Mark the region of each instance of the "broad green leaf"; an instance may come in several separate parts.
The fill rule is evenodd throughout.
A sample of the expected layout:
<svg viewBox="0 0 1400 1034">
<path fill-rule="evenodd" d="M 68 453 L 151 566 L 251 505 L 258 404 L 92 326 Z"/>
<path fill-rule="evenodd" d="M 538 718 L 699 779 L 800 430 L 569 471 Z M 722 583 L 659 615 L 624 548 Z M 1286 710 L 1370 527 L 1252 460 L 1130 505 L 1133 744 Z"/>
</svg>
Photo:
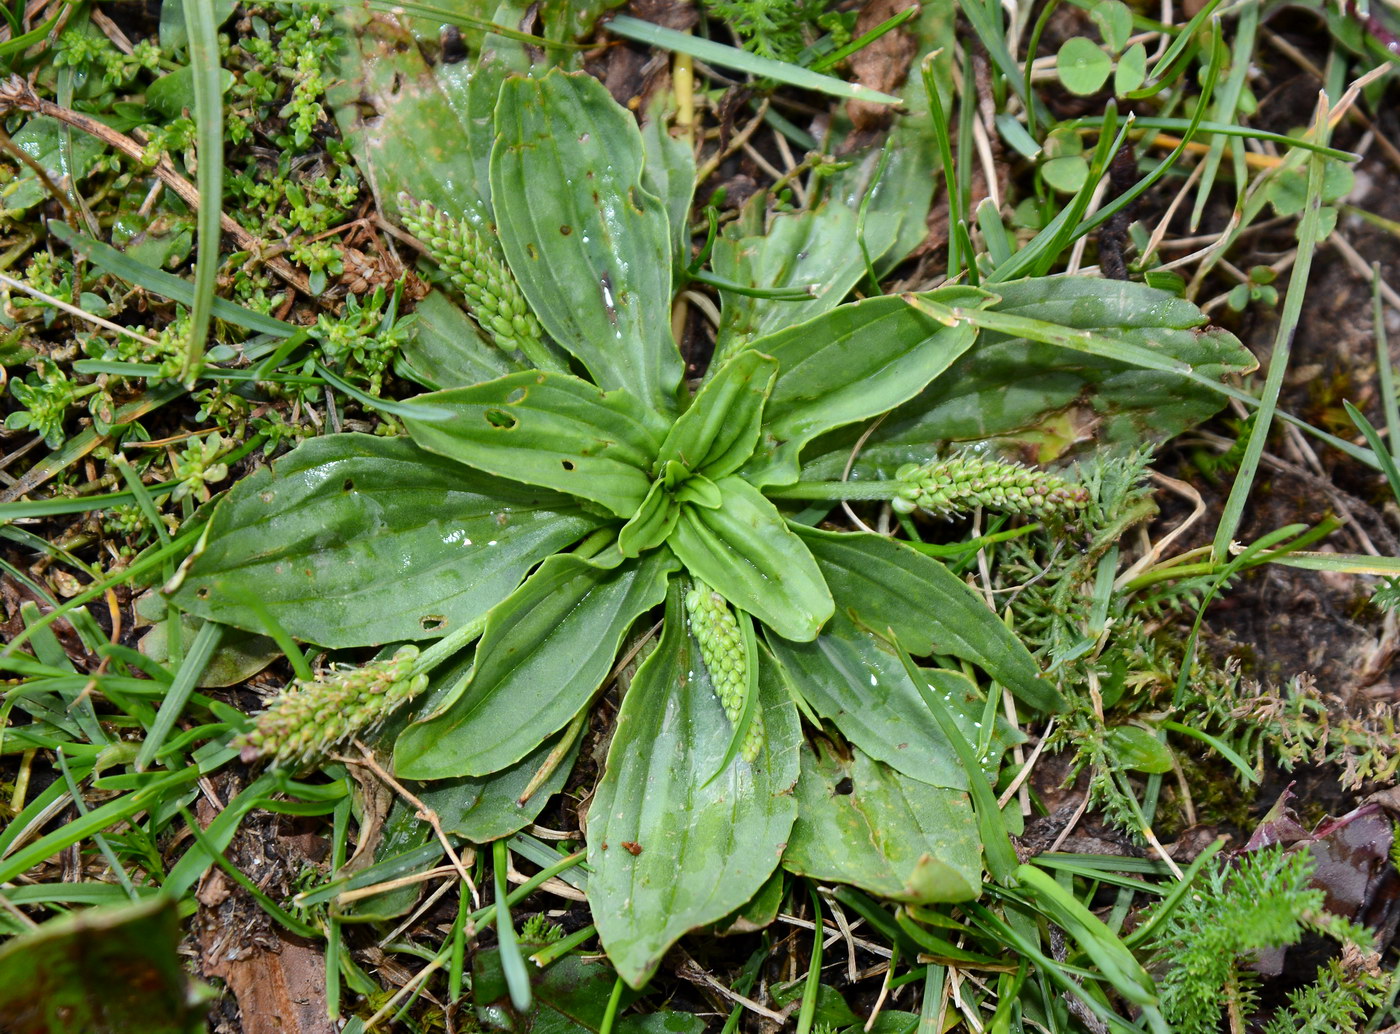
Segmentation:
<svg viewBox="0 0 1400 1034">
<path fill-rule="evenodd" d="M 538 1034 L 600 1034 L 615 981 L 615 972 L 605 959 L 586 959 L 571 954 L 543 969 L 531 968 L 533 1008 L 523 1016 L 509 1006 L 509 995 L 498 948 L 475 952 L 472 963 L 472 997 L 482 1030 Z M 625 993 L 612 1030 L 616 1034 L 704 1034 L 704 1019 L 694 1014 L 668 1010 L 620 1015 L 636 994 Z M 534 952 L 544 945 L 521 943 L 522 952 Z"/>
<path fill-rule="evenodd" d="M 763 472 L 771 477 L 796 480 L 796 456 L 812 438 L 831 429 L 881 414 L 916 395 L 969 348 L 976 336 L 976 329 L 966 324 L 950 327 L 913 309 L 901 298 L 886 295 L 839 307 L 808 322 L 753 342 L 752 348 L 773 356 L 779 363 L 779 377 L 764 413 L 765 449 L 776 469 Z M 964 287 L 935 292 L 969 305 L 985 304 L 991 297 Z"/>
<path fill-rule="evenodd" d="M 679 461 L 688 470 L 718 480 L 735 472 L 752 453 L 759 437 L 764 408 L 778 370 L 778 364 L 772 357 L 748 350 L 731 360 L 703 386 L 689 407 L 673 425 L 662 446 L 658 462 Z"/>
<path fill-rule="evenodd" d="M 796 300 L 760 298 L 722 290 L 723 312 L 714 350 L 720 362 L 753 340 L 802 323 L 840 304 L 865 272 L 864 257 L 854 243 L 858 213 L 847 205 L 832 201 L 804 211 L 775 215 L 766 229 L 763 224 L 765 208 L 761 198 L 746 207 L 744 220 L 728 229 L 715 243 L 711 262 L 716 275 L 749 289 L 810 288 L 811 298 Z M 889 248 L 897 231 L 893 224 L 883 224 L 884 239 L 867 241 L 876 256 Z"/>
<path fill-rule="evenodd" d="M 405 729 L 395 744 L 395 773 L 407 778 L 429 780 L 488 775 L 513 765 L 575 717 L 610 672 L 620 641 L 637 617 L 663 600 L 668 576 L 676 567 L 674 558 L 663 549 L 639 558 L 621 561 L 617 553 L 590 561 L 566 553 L 550 557 L 517 591 L 491 611 L 477 654 L 476 669 L 464 693 L 444 710 Z"/>
<path fill-rule="evenodd" d="M 636 512 L 619 531 L 617 546 L 624 557 L 635 557 L 662 544 L 669 536 L 679 518 L 680 505 L 671 495 L 662 479 L 658 479 L 652 485 L 646 497 Z"/>
<path fill-rule="evenodd" d="M 791 531 L 779 511 L 751 485 L 735 476 L 717 481 L 724 502 L 718 510 L 686 505 L 668 543 L 690 572 L 724 596 L 731 604 L 749 613 L 783 637 L 797 641 L 811 640 L 832 612 L 832 599 L 814 559 L 800 538 Z"/>
<path fill-rule="evenodd" d="M 190 66 L 183 66 L 154 80 L 146 90 L 145 97 L 146 106 L 169 120 L 177 119 L 186 111 L 195 111 L 194 80 L 194 69 Z M 225 93 L 236 81 L 234 74 L 226 69 L 219 69 L 219 78 L 221 86 L 220 93 Z"/>
<path fill-rule="evenodd" d="M 226 629 L 208 663 L 200 674 L 197 685 L 202 688 L 234 686 L 244 682 L 283 654 L 272 638 L 236 629 Z M 168 645 L 169 622 L 162 620 L 155 623 L 139 642 L 139 649 L 145 655 L 160 664 L 168 664 L 170 660 Z M 203 622 L 183 612 L 180 616 L 183 643 L 187 647 Z"/>
<path fill-rule="evenodd" d="M 193 1034 L 206 1029 L 200 994 L 192 986 L 178 950 L 181 938 L 179 911 L 175 898 L 156 895 L 136 903 L 86 909 L 57 918 L 7 942 L 0 950 L 0 1012 L 6 1034 L 54 1034 L 79 1030 L 87 1034 Z"/>
<path fill-rule="evenodd" d="M 414 372 L 438 388 L 458 388 L 492 380 L 517 371 L 516 364 L 487 342 L 471 319 L 441 291 L 433 290 L 415 307 L 416 331 L 403 345 L 402 355 Z"/>
<path fill-rule="evenodd" d="M 1023 644 L 973 590 L 935 560 L 887 537 L 862 533 L 836 533 L 801 527 L 798 533 L 816 558 L 840 611 L 881 636 L 892 630 L 899 645 L 918 657 L 944 653 L 976 664 L 1025 702 L 1045 712 L 1063 709 L 1063 701 Z"/>
<path fill-rule="evenodd" d="M 980 844 L 975 817 L 966 793 L 908 778 L 853 747 L 847 759 L 820 739 L 815 753 L 804 744 L 797 792 L 798 818 L 782 864 L 792 872 L 818 880 L 848 883 L 893 900 L 921 903 L 968 900 L 978 895 L 982 872 Z"/>
<path fill-rule="evenodd" d="M 27 155 L 55 182 L 66 181 L 75 185 L 82 184 L 93 172 L 97 161 L 104 152 L 104 144 L 94 136 L 84 133 L 72 133 L 72 148 L 66 158 L 62 142 L 64 126 L 56 120 L 46 116 L 35 116 L 27 119 L 12 137 L 15 148 Z M 51 196 L 31 166 L 19 163 L 16 169 L 16 176 L 7 186 L 2 210 L 11 218 L 40 203 Z"/>
<path fill-rule="evenodd" d="M 1119 0 L 1100 0 L 1090 9 L 1090 17 L 1099 28 L 1107 45 L 1115 51 L 1123 51 L 1132 32 L 1132 11 Z"/>
<path fill-rule="evenodd" d="M 336 872 L 338 879 L 351 876 L 378 863 L 385 863 L 437 840 L 431 825 L 418 814 L 418 808 L 402 798 L 396 798 L 379 828 L 369 827 L 369 835 L 379 835 L 378 843 L 356 852 L 354 857 Z M 420 896 L 424 885 L 411 883 L 341 905 L 333 903 L 330 910 L 338 919 L 350 922 L 381 922 L 408 913 Z M 427 863 L 435 864 L 436 857 Z M 361 832 L 361 840 L 367 835 Z"/>
<path fill-rule="evenodd" d="M 1129 47 L 1120 57 L 1116 64 L 1114 74 L 1114 92 L 1120 96 L 1141 87 L 1146 78 L 1146 69 L 1147 57 L 1145 43 L 1139 42 Z"/>
<path fill-rule="evenodd" d="M 383 212 L 396 212 L 398 192 L 404 191 L 447 212 L 464 217 L 480 229 L 489 223 L 485 182 L 477 183 L 468 143 L 484 133 L 487 148 L 492 138 L 491 127 L 472 123 L 467 113 L 467 78 L 462 67 L 450 64 L 430 67 L 405 24 L 367 11 L 344 8 L 331 25 L 343 41 L 340 76 L 326 92 L 341 131 Z"/>
<path fill-rule="evenodd" d="M 770 636 L 767 642 L 795 688 L 822 717 L 831 720 L 846 738 L 874 757 L 906 775 L 936 786 L 966 790 L 967 776 L 899 660 L 882 644 L 839 612 L 814 642 L 792 643 Z M 978 700 L 974 686 L 962 675 L 948 671 L 933 671 L 929 675 L 942 692 L 959 697 L 956 709 L 960 714 L 969 699 Z M 974 738 L 979 734 L 968 719 L 965 730 Z"/>
<path fill-rule="evenodd" d="M 642 129 L 644 156 L 642 186 L 646 191 L 662 200 L 667 212 L 671 238 L 671 254 L 678 279 L 690 262 L 690 212 L 695 186 L 696 166 L 691 143 L 682 136 L 674 136 L 666 129 L 674 113 L 668 107 L 675 102 L 671 91 L 657 90 Z"/>
<path fill-rule="evenodd" d="M 530 75 L 532 66 L 530 54 L 522 42 L 490 33 L 484 36 L 480 50 L 473 60 L 464 60 L 439 71 L 440 79 L 458 88 L 447 91 L 449 96 L 462 96 L 465 100 L 461 117 L 470 130 L 465 142 L 475 188 L 484 201 L 484 207 L 489 219 L 495 219 L 491 197 L 490 168 L 491 155 L 496 139 L 495 110 L 502 83 L 509 77 Z M 495 13 L 509 16 L 516 24 L 524 14 L 524 5 L 514 8 L 503 3 Z M 481 227 L 489 240 L 495 237 L 494 224 Z"/>
<path fill-rule="evenodd" d="M 214 513 L 206 548 L 172 598 L 180 607 L 202 617 L 254 631 L 265 630 L 248 597 L 258 600 L 294 638 L 334 648 L 438 637 L 480 617 L 511 593 L 529 568 L 599 525 L 599 520 L 582 512 L 567 497 L 481 474 L 417 448 L 411 441 L 358 434 L 341 434 L 312 439 L 237 484 Z"/>
<path fill-rule="evenodd" d="M 1048 159 L 1041 167 L 1041 173 L 1046 183 L 1059 192 L 1072 195 L 1082 189 L 1090 172 L 1088 160 L 1080 155 L 1070 155 Z"/>
<path fill-rule="evenodd" d="M 604 392 L 573 375 L 524 371 L 482 384 L 421 395 L 404 404 L 454 412 L 460 417 L 450 421 L 405 419 L 409 432 L 421 447 L 469 466 L 518 481 L 555 489 L 602 505 L 618 516 L 631 517 L 646 496 L 651 482 L 650 474 L 662 436 L 659 418 L 625 391 Z"/>
<path fill-rule="evenodd" d="M 603 776 L 589 810 L 588 860 L 593 869 L 588 888 L 590 906 L 604 946 L 622 978 L 635 988 L 644 984 L 672 944 L 687 931 L 718 920 L 748 901 L 775 869 L 797 812 L 791 793 L 798 774 L 797 750 L 800 734 L 795 708 L 771 672 L 763 672 L 758 685 L 768 739 L 756 764 L 737 759 L 709 783 L 730 740 L 730 727 L 686 624 L 679 587 L 668 596 L 664 635 L 656 650 L 643 662 L 624 698 Z"/>
<path fill-rule="evenodd" d="M 634 118 L 615 103 L 602 83 L 586 74 L 572 75 L 552 70 L 539 80 L 511 78 L 502 85 L 496 112 L 498 137 L 491 158 L 492 195 L 502 246 L 508 262 L 534 312 L 553 339 L 581 361 L 597 384 L 608 389 L 625 388 L 658 411 L 673 410 L 684 366 L 670 333 L 671 255 L 669 220 L 663 203 L 641 187 L 642 143 Z"/>
<path fill-rule="evenodd" d="M 1176 374 L 1145 369 L 1071 349 L 988 333 L 920 396 L 894 410 L 862 447 L 852 476 L 890 476 L 903 462 L 927 462 L 944 442 L 994 439 L 1046 464 L 1089 439 L 1105 444 L 1164 441 L 1216 413 L 1223 404 L 1223 397 Z M 1202 375 L 1221 379 L 1253 370 L 1256 361 L 1234 336 L 1217 328 L 1200 329 L 1206 318 L 1195 306 L 1166 292 L 1132 282 L 1080 277 L 1044 278 L 995 285 L 1002 299 L 993 309 L 1054 325 L 1099 333 L 1192 365 Z M 840 478 L 862 428 L 851 427 L 824 436 L 809 449 L 803 478 Z"/>
<path fill-rule="evenodd" d="M 475 843 L 483 844 L 512 834 L 534 821 L 553 795 L 560 791 L 573 768 L 582 738 L 578 737 L 566 748 L 549 776 L 522 805 L 520 799 L 553 751 L 560 748 L 561 735 L 546 740 L 528 755 L 506 769 L 485 777 L 462 777 L 411 786 L 418 797 L 436 813 L 445 831 Z"/>
</svg>

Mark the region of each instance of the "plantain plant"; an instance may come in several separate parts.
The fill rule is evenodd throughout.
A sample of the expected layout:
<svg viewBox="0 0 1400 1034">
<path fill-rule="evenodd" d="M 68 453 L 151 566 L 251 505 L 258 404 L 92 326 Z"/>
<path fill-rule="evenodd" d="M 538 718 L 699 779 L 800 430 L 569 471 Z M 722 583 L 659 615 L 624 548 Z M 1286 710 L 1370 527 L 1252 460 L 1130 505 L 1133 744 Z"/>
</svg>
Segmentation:
<svg viewBox="0 0 1400 1034">
<path fill-rule="evenodd" d="M 1229 335 L 1193 330 L 1203 319 L 1191 305 L 1140 285 L 1038 280 L 842 302 L 863 266 L 839 287 L 764 297 L 729 289 L 715 358 L 696 386 L 671 334 L 671 298 L 691 256 L 680 253 L 693 182 L 668 142 L 646 146 L 635 122 L 592 77 L 553 70 L 537 78 L 502 76 L 481 197 L 453 212 L 404 198 L 403 220 L 462 292 L 482 334 L 459 316 L 433 369 L 461 377 L 397 406 L 407 437 L 337 434 L 311 440 L 236 485 L 214 513 L 203 550 L 173 595 L 175 603 L 205 619 L 335 649 L 389 646 L 367 676 L 344 671 L 298 681 L 291 695 L 326 692 L 322 706 L 281 701 L 240 741 L 245 756 L 301 765 L 416 696 L 412 722 L 390 725 L 395 774 L 432 785 L 519 786 L 575 748 L 592 704 L 613 673 L 637 655 L 588 817 L 588 894 L 602 941 L 623 979 L 640 987 L 678 936 L 744 906 L 778 867 L 860 884 L 906 901 L 962 901 L 978 894 L 983 867 L 968 790 L 990 777 L 1014 731 L 993 721 L 1005 686 L 1025 709 L 1054 712 L 1062 703 L 1025 648 L 978 594 L 927 552 L 883 535 L 817 528 L 836 499 L 887 500 L 898 513 L 990 504 L 1054 521 L 1073 514 L 1078 489 L 1048 472 L 977 458 L 938 458 L 939 440 L 990 437 L 1091 408 L 1109 436 L 1160 397 L 1163 424 L 1215 408 L 1193 383 L 1249 364 Z M 844 822 L 824 785 L 852 771 L 854 803 L 897 800 L 928 842 L 910 856 L 884 849 L 878 880 L 822 841 Z M 715 247 L 715 266 L 736 281 L 783 263 L 732 234 Z M 890 413 L 848 479 L 851 436 Z M 946 702 L 953 724 L 928 710 L 916 673 Z M 949 740 L 953 730 L 981 751 L 969 767 Z M 320 740 L 290 726 L 297 715 L 326 723 Z M 815 751 L 804 743 L 803 723 L 824 735 Z M 1041 370 L 1033 391 L 1018 383 L 1028 369 Z M 1151 367 L 1125 364 L 1106 341 Z M 910 671 L 903 652 L 931 666 Z"/>
</svg>

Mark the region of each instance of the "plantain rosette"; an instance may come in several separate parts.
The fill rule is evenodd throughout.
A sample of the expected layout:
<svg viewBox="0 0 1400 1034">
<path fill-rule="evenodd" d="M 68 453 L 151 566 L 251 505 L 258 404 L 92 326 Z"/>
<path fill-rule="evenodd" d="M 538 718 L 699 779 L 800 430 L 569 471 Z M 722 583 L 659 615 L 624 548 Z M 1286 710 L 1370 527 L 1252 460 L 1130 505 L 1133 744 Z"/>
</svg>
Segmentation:
<svg viewBox="0 0 1400 1034">
<path fill-rule="evenodd" d="M 1053 711 L 1061 702 L 1025 648 L 969 588 L 932 558 L 878 535 L 816 531 L 769 497 L 798 479 L 802 449 L 816 438 L 904 406 L 900 434 L 916 421 L 923 390 L 972 354 L 978 324 L 959 315 L 994 309 L 999 295 L 957 286 L 922 295 L 922 308 L 894 296 L 802 306 L 803 323 L 726 343 L 701 388 L 691 393 L 670 328 L 675 218 L 684 220 L 688 197 L 654 197 L 641 132 L 594 78 L 552 71 L 539 78 L 506 78 L 497 101 L 488 198 L 506 263 L 570 372 L 519 369 L 492 380 L 430 392 L 402 404 L 408 440 L 341 433 L 309 441 L 237 485 L 215 513 L 205 549 L 175 599 L 206 619 L 261 631 L 270 617 L 300 640 L 338 649 L 480 634 L 468 677 L 436 684 L 426 709 L 393 743 L 396 774 L 412 780 L 478 780 L 509 771 L 583 716 L 626 647 L 650 629 L 662 607 L 662 627 L 629 684 L 588 820 L 589 897 L 603 942 L 623 978 L 640 987 L 678 936 L 743 906 L 773 873 L 794 833 L 802 736 L 797 709 L 830 722 L 883 772 L 965 808 L 968 776 L 893 649 L 968 661 L 1030 708 Z M 681 602 L 693 583 L 706 586 L 734 608 L 746 665 L 746 719 L 759 712 L 766 734 L 757 752 L 737 751 L 744 729 L 726 718 Z M 960 843 L 956 857 L 937 859 L 939 877 L 910 883 L 912 900 L 972 898 L 982 874 L 978 846 Z M 1237 345 L 1187 329 L 1203 320 L 1194 309 L 1138 347 L 1237 361 Z M 1122 299 L 1125 313 L 1165 303 L 1160 293 L 1133 286 Z M 936 685 L 976 700 L 978 690 L 962 672 L 942 671 Z M 797 872 L 821 869 L 808 832 Z M 499 368 L 495 353 L 439 368 Z M 474 334 L 452 347 L 489 350 Z"/>
</svg>

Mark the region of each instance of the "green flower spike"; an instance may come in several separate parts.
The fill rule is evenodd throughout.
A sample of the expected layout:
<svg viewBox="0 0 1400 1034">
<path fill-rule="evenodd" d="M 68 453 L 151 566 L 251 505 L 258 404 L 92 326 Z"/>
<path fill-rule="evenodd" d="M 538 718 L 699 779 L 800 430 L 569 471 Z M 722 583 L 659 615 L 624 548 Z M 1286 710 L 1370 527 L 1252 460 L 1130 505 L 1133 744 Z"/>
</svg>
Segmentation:
<svg viewBox="0 0 1400 1034">
<path fill-rule="evenodd" d="M 421 693 L 428 683 L 427 674 L 412 674 L 419 652 L 415 646 L 401 647 L 392 658 L 355 667 L 337 668 L 312 683 L 294 679 L 255 719 L 255 728 L 232 741 L 245 763 L 265 757 L 277 765 L 299 767 L 328 752 L 338 744 L 374 729 L 403 703 Z"/>
<path fill-rule="evenodd" d="M 742 633 L 734 614 L 722 595 L 697 580 L 694 587 L 686 594 L 685 603 L 692 633 L 699 645 L 701 655 L 714 687 L 731 725 L 737 725 L 744 711 L 748 689 L 747 655 Z M 761 712 L 755 709 L 740 754 L 751 763 L 756 761 L 762 749 L 765 735 Z"/>
<path fill-rule="evenodd" d="M 1084 488 L 1054 474 L 1010 462 L 963 455 L 923 464 L 906 464 L 897 470 L 896 479 L 903 483 L 891 505 L 899 513 L 912 513 L 916 508 L 947 517 L 981 507 L 1002 512 L 1030 515 L 1043 518 L 1063 515 L 1086 504 L 1089 496 Z"/>
<path fill-rule="evenodd" d="M 520 353 L 534 361 L 543 350 L 544 333 L 540 324 L 529 308 L 513 275 L 484 238 L 465 221 L 454 219 L 427 201 L 417 201 L 404 192 L 397 197 L 403 224 L 424 246 L 436 265 L 447 274 L 450 282 L 465 297 L 472 316 L 502 350 Z"/>
</svg>

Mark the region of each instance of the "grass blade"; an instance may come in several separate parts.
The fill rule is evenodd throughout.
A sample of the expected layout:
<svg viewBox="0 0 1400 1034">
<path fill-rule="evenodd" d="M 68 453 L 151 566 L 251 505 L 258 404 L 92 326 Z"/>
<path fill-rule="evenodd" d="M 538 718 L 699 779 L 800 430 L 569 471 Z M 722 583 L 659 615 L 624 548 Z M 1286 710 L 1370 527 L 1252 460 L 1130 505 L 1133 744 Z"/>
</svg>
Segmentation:
<svg viewBox="0 0 1400 1034">
<path fill-rule="evenodd" d="M 1217 562 L 1225 560 L 1249 499 L 1263 451 L 1270 431 L 1291 353 L 1292 342 L 1302 314 L 1302 307 L 1316 245 L 1321 212 L 1321 196 L 1325 166 L 1324 159 L 1315 153 L 1309 158 L 1306 205 L 1298 230 L 1297 258 L 1292 269 L 1265 382 L 1245 451 L 1218 524 L 1212 547 L 1212 555 Z M 1325 96 L 1321 101 L 1314 123 L 1314 137 L 1325 143 L 1328 131 Z"/>
<path fill-rule="evenodd" d="M 184 0 L 183 8 L 189 41 L 189 57 L 193 78 L 195 108 L 193 113 L 196 126 L 197 184 L 201 202 L 197 215 L 197 249 L 188 341 L 179 374 L 179 381 L 191 389 L 202 363 L 205 341 L 209 331 L 219 262 L 221 200 L 223 196 L 223 124 L 221 71 L 213 0 Z"/>
<path fill-rule="evenodd" d="M 1018 859 L 1006 829 L 997 801 L 978 761 L 973 745 L 966 739 L 944 700 L 933 690 L 907 652 L 896 645 L 892 630 L 886 637 L 942 732 L 952 745 L 966 774 L 976 816 L 988 873 L 999 883 L 1005 884 L 1013 881 Z"/>
<path fill-rule="evenodd" d="M 185 305 L 193 307 L 197 294 L 196 286 L 179 277 L 143 263 L 106 244 L 85 236 L 57 219 L 48 221 L 48 230 L 51 235 L 97 267 L 128 282 Z M 221 298 L 212 299 L 212 314 L 219 319 L 258 333 L 274 335 L 280 338 L 291 336 L 300 329 L 283 321 L 250 310 Z"/>
<path fill-rule="evenodd" d="M 813 909 L 814 934 L 808 973 L 805 981 L 796 1034 L 811 1034 L 819 996 L 822 952 L 824 932 L 820 899 L 815 888 L 808 886 Z"/>
<path fill-rule="evenodd" d="M 806 68 L 750 53 L 736 48 L 660 26 L 630 16 L 619 15 L 606 26 L 614 34 L 637 42 L 688 55 L 711 64 L 744 72 L 759 78 L 771 79 L 788 85 L 837 97 L 893 105 L 902 103 L 898 97 L 818 73 Z"/>
<path fill-rule="evenodd" d="M 142 771 L 151 763 L 184 709 L 200 678 L 216 650 L 224 628 L 216 622 L 206 621 L 196 634 L 157 713 L 155 724 L 142 744 L 134 764 L 136 772 Z"/>
<path fill-rule="evenodd" d="M 495 919 L 502 967 L 513 1007 L 519 1012 L 528 1013 L 532 1006 L 532 994 L 529 974 L 515 934 L 508 905 L 505 874 L 507 863 L 507 851 L 505 839 L 493 842 L 493 876 L 497 906 Z"/>
</svg>

